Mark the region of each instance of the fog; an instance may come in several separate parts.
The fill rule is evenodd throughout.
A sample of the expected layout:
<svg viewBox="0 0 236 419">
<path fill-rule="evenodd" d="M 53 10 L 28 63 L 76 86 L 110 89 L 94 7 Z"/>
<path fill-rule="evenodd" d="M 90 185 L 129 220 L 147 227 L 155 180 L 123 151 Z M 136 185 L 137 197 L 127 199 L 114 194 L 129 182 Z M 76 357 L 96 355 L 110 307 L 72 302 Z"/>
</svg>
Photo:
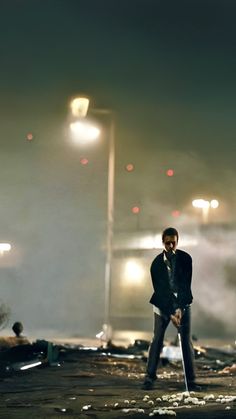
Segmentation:
<svg viewBox="0 0 236 419">
<path fill-rule="evenodd" d="M 195 330 L 199 331 L 202 335 L 220 337 L 226 335 L 235 336 L 235 317 L 236 313 L 235 300 L 236 283 L 235 278 L 236 271 L 235 248 L 236 243 L 235 234 L 235 229 L 230 230 L 217 228 L 208 230 L 205 226 L 205 230 L 200 231 L 198 236 L 199 242 L 199 246 L 192 251 L 194 262 L 193 290 L 195 298 L 194 309 L 194 324 Z"/>
<path fill-rule="evenodd" d="M 46 127 L 30 142 L 12 129 L 10 142 L 3 141 L 0 158 L 1 176 L 1 203 L 0 207 L 1 227 L 1 242 L 11 243 L 11 252 L 0 255 L 1 287 L 1 299 L 11 310 L 8 328 L 1 333 L 6 334 L 14 321 L 22 321 L 27 335 L 40 337 L 53 336 L 93 336 L 100 330 L 104 320 L 104 277 L 106 252 L 107 146 L 106 136 L 92 149 L 80 149 L 71 143 L 61 127 Z M 186 153 L 173 150 L 159 151 L 154 155 L 152 150 L 140 146 L 132 148 L 132 143 L 126 147 L 122 141 L 117 145 L 115 205 L 114 246 L 120 233 L 125 233 L 128 241 L 136 231 L 140 236 L 148 230 L 156 234 L 170 224 L 179 229 L 180 237 L 187 234 L 197 240 L 197 245 L 184 249 L 192 254 L 194 263 L 193 288 L 194 299 L 193 310 L 193 332 L 201 336 L 226 336 L 235 337 L 235 247 L 236 243 L 233 208 L 228 208 L 235 198 L 232 194 L 233 180 L 228 171 L 222 169 L 216 180 L 215 174 L 197 154 Z M 152 315 L 149 300 L 151 289 L 149 270 L 151 261 L 160 249 L 151 249 L 144 252 L 137 247 L 134 251 L 140 259 L 145 273 L 143 287 L 128 291 L 121 287 L 121 266 L 131 253 L 121 249 L 119 256 L 114 252 L 112 281 L 113 293 L 111 297 L 112 319 L 120 328 L 127 329 L 132 328 L 136 315 L 135 329 L 150 332 L 152 328 Z M 210 189 L 209 184 L 218 198 L 220 194 L 224 197 L 217 212 L 209 214 L 209 223 L 202 227 L 201 214 L 190 206 L 193 195 Z M 172 180 L 165 175 L 165 169 L 174 166 L 175 175 Z M 124 167 L 131 161 L 135 166 L 134 172 L 128 174 Z M 133 205 L 140 205 L 140 214 L 134 215 L 131 210 Z M 85 156 L 90 160 L 87 166 L 80 165 L 80 159 Z M 180 216 L 174 219 L 171 214 L 173 209 L 180 209 Z M 130 303 L 130 291 L 135 299 Z M 192 177 L 188 176 L 191 167 Z"/>
</svg>

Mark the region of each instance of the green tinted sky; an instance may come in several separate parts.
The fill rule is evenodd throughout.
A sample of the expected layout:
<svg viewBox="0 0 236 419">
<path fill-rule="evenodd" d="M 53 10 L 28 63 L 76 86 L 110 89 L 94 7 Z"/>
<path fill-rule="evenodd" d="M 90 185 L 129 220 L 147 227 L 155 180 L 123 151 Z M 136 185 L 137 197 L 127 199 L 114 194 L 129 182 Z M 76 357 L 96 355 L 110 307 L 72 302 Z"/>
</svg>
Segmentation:
<svg viewBox="0 0 236 419">
<path fill-rule="evenodd" d="M 172 161 L 179 159 L 178 152 L 193 155 L 210 169 L 210 173 L 206 174 L 205 184 L 214 188 L 213 181 L 220 183 L 219 191 L 226 180 L 220 170 L 235 170 L 234 158 L 235 140 L 235 120 L 236 28 L 235 23 L 236 3 L 232 0 L 164 0 L 85 0 L 9 0 L 1 2 L 0 19 L 1 66 L 0 71 L 0 103 L 3 120 L 1 141 L 5 142 L 7 132 L 12 133 L 11 144 L 14 148 L 17 140 L 16 133 L 27 129 L 37 131 L 65 118 L 68 101 L 73 94 L 83 92 L 91 96 L 95 107 L 109 107 L 117 111 L 117 148 L 122 160 L 125 154 L 135 162 L 140 162 L 143 171 L 155 152 L 159 159 L 162 152 L 170 152 Z M 15 131 L 11 130 L 14 121 Z M 147 153 L 146 160 L 142 156 Z"/>
</svg>

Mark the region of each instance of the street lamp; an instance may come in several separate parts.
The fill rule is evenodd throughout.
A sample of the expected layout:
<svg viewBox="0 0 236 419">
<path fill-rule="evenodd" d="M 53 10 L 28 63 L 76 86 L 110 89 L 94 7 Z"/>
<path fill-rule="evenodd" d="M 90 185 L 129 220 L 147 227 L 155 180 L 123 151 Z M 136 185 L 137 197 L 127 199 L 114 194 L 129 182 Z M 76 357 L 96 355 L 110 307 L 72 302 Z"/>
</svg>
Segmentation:
<svg viewBox="0 0 236 419">
<path fill-rule="evenodd" d="M 196 208 L 200 208 L 202 211 L 202 215 L 203 223 L 207 225 L 209 214 L 210 207 L 211 208 L 215 209 L 218 208 L 219 204 L 218 200 L 214 199 L 210 201 L 200 198 L 201 199 L 196 199 L 192 201 L 192 206 Z"/>
<path fill-rule="evenodd" d="M 93 109 L 90 111 L 95 114 L 106 115 L 110 116 L 109 148 L 108 159 L 108 177 L 107 200 L 107 226 L 106 249 L 106 259 L 104 285 L 104 319 L 102 339 L 107 342 L 111 338 L 112 332 L 112 328 L 110 322 L 110 312 L 111 290 L 112 261 L 113 253 L 113 240 L 114 218 L 114 196 L 115 174 L 115 131 L 113 113 L 111 109 Z M 96 140 L 100 134 L 100 130 L 87 122 L 86 119 L 89 107 L 89 99 L 84 97 L 78 97 L 71 101 L 71 109 L 74 117 L 78 118 L 70 124 L 70 128 L 73 135 L 81 138 L 83 143 Z"/>
</svg>

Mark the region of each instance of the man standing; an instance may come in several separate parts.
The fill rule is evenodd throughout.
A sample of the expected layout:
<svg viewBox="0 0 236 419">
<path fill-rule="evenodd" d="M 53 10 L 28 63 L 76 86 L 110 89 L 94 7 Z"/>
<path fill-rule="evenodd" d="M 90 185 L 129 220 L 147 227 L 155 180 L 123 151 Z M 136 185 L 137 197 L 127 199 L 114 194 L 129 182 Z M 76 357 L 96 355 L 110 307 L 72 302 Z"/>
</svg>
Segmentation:
<svg viewBox="0 0 236 419">
<path fill-rule="evenodd" d="M 192 270 L 192 259 L 189 254 L 181 250 L 176 250 L 179 236 L 178 231 L 171 227 L 164 230 L 162 234 L 162 240 L 164 248 L 163 252 L 156 257 L 151 265 L 151 275 L 154 291 L 149 303 L 153 304 L 154 318 L 154 335 L 150 346 L 145 379 L 142 388 L 146 390 L 152 389 L 154 382 L 157 378 L 156 373 L 161 351 L 163 346 L 164 335 L 170 320 L 180 332 L 181 337 L 186 376 L 189 390 L 200 390 L 200 387 L 195 383 L 194 360 L 194 353 L 190 335 L 191 318 L 190 305 L 193 299 L 191 290 Z"/>
</svg>

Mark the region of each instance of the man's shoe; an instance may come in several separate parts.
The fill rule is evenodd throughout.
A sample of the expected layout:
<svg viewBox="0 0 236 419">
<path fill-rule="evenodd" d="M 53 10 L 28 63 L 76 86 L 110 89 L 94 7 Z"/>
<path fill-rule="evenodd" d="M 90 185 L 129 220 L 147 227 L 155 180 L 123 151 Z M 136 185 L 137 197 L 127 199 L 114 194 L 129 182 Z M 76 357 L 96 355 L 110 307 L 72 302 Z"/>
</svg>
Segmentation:
<svg viewBox="0 0 236 419">
<path fill-rule="evenodd" d="M 154 379 L 150 378 L 151 377 L 146 377 L 144 382 L 142 386 L 142 389 L 145 390 L 151 390 L 153 388 L 154 384 Z"/>
<path fill-rule="evenodd" d="M 202 389 L 202 387 L 194 382 L 189 382 L 188 385 L 188 389 L 189 391 L 193 391 L 200 392 Z"/>
</svg>

